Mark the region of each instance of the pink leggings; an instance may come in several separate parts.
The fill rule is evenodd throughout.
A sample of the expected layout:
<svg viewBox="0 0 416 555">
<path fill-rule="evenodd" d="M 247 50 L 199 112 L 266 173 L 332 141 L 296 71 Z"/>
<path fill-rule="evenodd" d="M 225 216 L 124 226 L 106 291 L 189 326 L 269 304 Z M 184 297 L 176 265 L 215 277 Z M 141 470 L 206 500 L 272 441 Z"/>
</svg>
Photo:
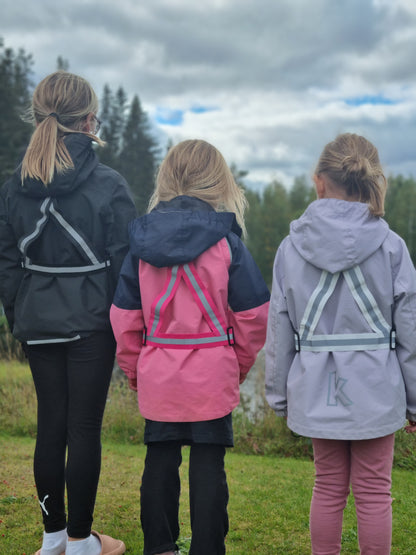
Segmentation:
<svg viewBox="0 0 416 555">
<path fill-rule="evenodd" d="M 343 511 L 346 506 L 351 484 L 355 502 L 358 525 L 358 535 L 361 555 L 390 555 L 392 519 L 391 498 L 390 491 L 394 444 L 394 434 L 384 437 L 367 440 L 339 440 L 313 439 L 314 458 L 316 474 L 310 513 L 310 528 L 313 555 L 338 555 L 341 550 L 341 543 Z"/>
</svg>

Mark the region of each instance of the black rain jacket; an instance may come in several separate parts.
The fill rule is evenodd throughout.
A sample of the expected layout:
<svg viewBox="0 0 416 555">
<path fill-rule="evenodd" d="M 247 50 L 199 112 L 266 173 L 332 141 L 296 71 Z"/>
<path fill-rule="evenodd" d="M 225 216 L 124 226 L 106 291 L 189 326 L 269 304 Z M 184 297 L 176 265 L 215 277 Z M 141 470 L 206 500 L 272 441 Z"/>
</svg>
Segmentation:
<svg viewBox="0 0 416 555">
<path fill-rule="evenodd" d="M 48 186 L 36 179 L 27 179 L 22 185 L 19 166 L 14 175 L 3 185 L 0 194 L 0 296 L 8 322 L 14 336 L 22 342 L 39 343 L 70 341 L 97 331 L 110 329 L 109 310 L 121 265 L 128 248 L 128 223 L 137 215 L 127 183 L 123 177 L 112 169 L 100 163 L 92 147 L 92 140 L 83 133 L 66 135 L 65 141 L 75 167 L 56 176 Z"/>
</svg>

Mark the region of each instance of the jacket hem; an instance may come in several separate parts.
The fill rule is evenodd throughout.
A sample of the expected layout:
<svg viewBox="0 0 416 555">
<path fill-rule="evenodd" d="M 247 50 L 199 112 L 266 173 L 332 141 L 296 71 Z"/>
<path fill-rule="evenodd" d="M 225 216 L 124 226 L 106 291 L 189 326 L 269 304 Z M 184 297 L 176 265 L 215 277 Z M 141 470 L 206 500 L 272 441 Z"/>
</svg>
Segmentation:
<svg viewBox="0 0 416 555">
<path fill-rule="evenodd" d="M 288 420 L 288 428 L 299 435 L 306 437 L 320 439 L 343 440 L 362 440 L 373 439 L 386 436 L 396 432 L 405 426 L 406 422 L 404 418 L 397 422 L 377 430 L 372 429 L 370 430 L 356 430 L 352 431 L 346 429 L 345 431 L 335 430 L 331 430 L 323 431 L 322 429 L 318 430 L 309 429 L 302 426 L 299 426 Z"/>
</svg>

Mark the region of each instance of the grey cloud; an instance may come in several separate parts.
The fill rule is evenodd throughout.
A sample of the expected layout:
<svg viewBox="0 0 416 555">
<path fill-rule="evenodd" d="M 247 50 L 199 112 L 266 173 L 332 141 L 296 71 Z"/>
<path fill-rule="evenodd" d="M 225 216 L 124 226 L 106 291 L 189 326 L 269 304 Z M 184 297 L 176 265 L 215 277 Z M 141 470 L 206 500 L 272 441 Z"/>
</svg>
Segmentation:
<svg viewBox="0 0 416 555">
<path fill-rule="evenodd" d="M 9 47 L 23 47 L 34 55 L 36 76 L 41 76 L 55 69 L 58 54 L 69 60 L 70 69 L 88 77 L 100 93 L 105 82 L 115 88 L 121 84 L 131 95 L 137 92 L 145 106 L 177 108 L 198 103 L 229 106 L 226 130 L 220 124 L 209 128 L 209 119 L 200 119 L 205 134 L 229 149 L 229 160 L 250 171 L 254 180 L 257 172 L 282 173 L 290 179 L 297 175 L 311 172 L 324 144 L 341 131 L 360 131 L 374 141 L 389 168 L 416 172 L 412 147 L 415 142 L 415 114 L 412 107 L 406 119 L 389 114 L 380 122 L 372 114 L 371 107 L 361 116 L 352 119 L 341 110 L 324 110 L 325 106 L 348 95 L 383 94 L 411 95 L 416 87 L 414 56 L 416 45 L 416 16 L 400 6 L 400 2 L 379 4 L 371 0 L 349 0 L 345 2 L 326 0 L 226 0 L 202 4 L 183 0 L 154 0 L 147 2 L 132 0 L 73 0 L 62 5 L 53 0 L 3 0 L 0 33 Z M 283 99 L 292 97 L 297 100 L 289 110 L 305 110 L 305 117 L 270 127 L 266 112 L 286 114 L 289 109 Z M 258 110 L 262 96 L 264 100 L 263 112 L 252 114 L 251 122 L 240 129 L 243 108 Z M 165 128 L 163 132 L 172 136 L 193 132 L 195 127 Z M 287 149 L 279 156 L 273 154 L 273 145 L 283 144 Z M 215 116 L 225 126 L 224 114 L 220 109 Z M 322 93 L 322 99 L 312 95 L 311 91 Z M 318 123 L 315 116 L 318 110 L 322 115 Z"/>
</svg>

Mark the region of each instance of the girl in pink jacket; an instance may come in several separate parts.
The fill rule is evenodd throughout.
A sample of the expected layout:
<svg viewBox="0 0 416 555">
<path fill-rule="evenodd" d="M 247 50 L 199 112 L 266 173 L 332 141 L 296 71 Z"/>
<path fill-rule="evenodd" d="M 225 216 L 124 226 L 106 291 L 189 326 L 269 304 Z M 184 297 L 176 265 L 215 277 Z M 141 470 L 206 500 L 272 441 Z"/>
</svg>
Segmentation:
<svg viewBox="0 0 416 555">
<path fill-rule="evenodd" d="M 243 215 L 246 201 L 219 151 L 205 141 L 191 140 L 180 143 L 171 149 L 160 167 L 149 213 L 133 222 L 130 227 L 130 250 L 124 262 L 111 312 L 111 321 L 117 341 L 117 361 L 129 379 L 130 387 L 138 392 L 139 410 L 146 420 L 144 441 L 148 446 L 141 488 L 141 520 L 144 536 L 144 555 L 173 554 L 179 534 L 178 511 L 180 490 L 179 469 L 181 462 L 181 445 L 191 445 L 189 475 L 192 540 L 189 554 L 212 555 L 225 553 L 224 540 L 228 530 L 228 491 L 224 467 L 225 448 L 233 445 L 231 412 L 239 404 L 239 384 L 244 380 L 265 340 L 269 293 L 260 272 L 240 238 L 244 226 Z"/>
</svg>

